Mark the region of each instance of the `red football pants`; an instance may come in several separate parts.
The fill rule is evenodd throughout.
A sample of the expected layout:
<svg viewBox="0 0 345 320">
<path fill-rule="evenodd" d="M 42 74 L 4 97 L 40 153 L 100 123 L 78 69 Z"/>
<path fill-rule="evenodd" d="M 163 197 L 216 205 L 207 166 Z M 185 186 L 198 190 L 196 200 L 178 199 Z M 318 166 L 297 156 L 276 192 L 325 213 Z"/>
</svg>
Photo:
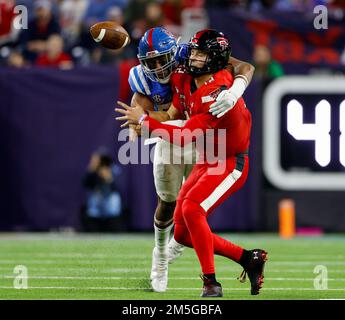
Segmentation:
<svg viewBox="0 0 345 320">
<path fill-rule="evenodd" d="M 214 165 L 206 164 L 196 164 L 187 180 L 183 185 L 179 194 L 174 214 L 174 220 L 175 226 L 174 237 L 177 242 L 189 247 L 194 247 L 199 260 L 203 274 L 208 274 L 215 273 L 214 258 L 214 254 L 225 256 L 237 262 L 240 260 L 243 250 L 242 248 L 213 233 L 208 225 L 207 218 L 210 213 L 230 196 L 242 187 L 247 179 L 249 163 L 247 155 L 239 155 L 241 156 L 232 157 L 225 160 Z M 219 166 L 218 172 L 214 171 L 216 166 Z"/>
</svg>

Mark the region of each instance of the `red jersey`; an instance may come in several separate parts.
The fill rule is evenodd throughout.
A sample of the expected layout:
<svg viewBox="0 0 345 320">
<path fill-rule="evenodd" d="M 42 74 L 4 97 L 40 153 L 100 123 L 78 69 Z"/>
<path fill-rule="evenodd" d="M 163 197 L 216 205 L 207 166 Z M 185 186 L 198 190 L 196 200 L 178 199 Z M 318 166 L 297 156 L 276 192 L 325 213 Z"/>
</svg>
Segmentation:
<svg viewBox="0 0 345 320">
<path fill-rule="evenodd" d="M 201 129 L 201 134 L 208 134 L 212 131 L 207 129 L 214 129 L 213 138 L 211 142 L 206 139 L 206 142 L 213 144 L 215 150 L 221 147 L 220 145 L 226 144 L 226 156 L 229 157 L 244 152 L 248 149 L 249 145 L 251 125 L 251 115 L 245 104 L 243 98 L 239 99 L 233 108 L 220 118 L 215 117 L 209 112 L 209 108 L 212 103 L 216 101 L 218 94 L 223 90 L 229 89 L 233 83 L 233 76 L 226 70 L 221 70 L 216 73 L 206 82 L 201 86 L 193 91 L 192 86 L 193 78 L 181 69 L 177 69 L 172 76 L 171 83 L 174 94 L 173 99 L 173 104 L 175 108 L 179 110 L 182 115 L 188 115 L 190 118 L 182 128 L 163 124 L 149 117 L 146 118 L 144 124 L 148 125 L 150 131 L 157 129 L 166 129 L 169 134 L 158 133 L 163 139 L 175 144 L 184 145 L 197 139 L 197 137 L 191 135 L 189 130 Z M 218 140 L 218 130 L 225 129 L 225 140 Z M 181 133 L 181 139 L 176 139 L 176 132 Z M 205 150 L 201 150 L 197 143 L 198 150 L 202 155 Z"/>
</svg>

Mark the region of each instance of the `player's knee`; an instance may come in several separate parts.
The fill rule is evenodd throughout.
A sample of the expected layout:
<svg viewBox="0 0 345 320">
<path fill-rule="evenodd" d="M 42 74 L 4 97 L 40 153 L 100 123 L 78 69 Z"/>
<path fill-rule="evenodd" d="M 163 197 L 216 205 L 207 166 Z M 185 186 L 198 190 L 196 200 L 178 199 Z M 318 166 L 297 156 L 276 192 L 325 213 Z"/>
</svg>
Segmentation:
<svg viewBox="0 0 345 320">
<path fill-rule="evenodd" d="M 185 199 L 183 202 L 182 207 L 182 215 L 187 224 L 195 223 L 199 220 L 204 218 L 204 212 L 200 205 L 197 203 L 189 199 Z"/>
<path fill-rule="evenodd" d="M 169 203 L 175 202 L 177 197 L 177 194 L 173 192 L 158 192 L 158 195 L 160 199 L 164 202 Z"/>
<path fill-rule="evenodd" d="M 176 202 L 166 202 L 159 198 L 158 199 L 158 203 L 157 208 L 155 214 L 155 223 L 157 227 L 159 227 L 163 228 L 167 226 L 167 222 L 170 226 L 171 222 L 172 224 L 174 212 L 176 204 Z"/>
</svg>

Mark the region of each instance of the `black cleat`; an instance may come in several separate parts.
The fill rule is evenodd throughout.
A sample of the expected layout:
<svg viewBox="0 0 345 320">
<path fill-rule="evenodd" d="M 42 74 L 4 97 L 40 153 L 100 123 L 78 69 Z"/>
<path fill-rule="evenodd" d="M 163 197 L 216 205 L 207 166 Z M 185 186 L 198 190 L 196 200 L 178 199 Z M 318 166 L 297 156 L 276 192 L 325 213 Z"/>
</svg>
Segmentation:
<svg viewBox="0 0 345 320">
<path fill-rule="evenodd" d="M 244 269 L 241 274 L 239 278 L 240 282 L 245 282 L 246 278 L 246 274 L 248 274 L 249 279 L 251 283 L 251 295 L 255 295 L 259 294 L 260 289 L 261 289 L 264 282 L 264 269 L 265 263 L 268 259 L 267 252 L 261 249 L 254 249 L 249 251 L 250 256 L 247 262 L 241 265 Z"/>
<path fill-rule="evenodd" d="M 222 288 L 221 284 L 217 282 L 210 279 L 208 279 L 204 276 L 202 275 L 200 276 L 204 283 L 203 285 L 202 292 L 200 296 L 201 297 L 206 297 L 204 298 L 213 297 L 222 297 L 223 295 Z"/>
</svg>

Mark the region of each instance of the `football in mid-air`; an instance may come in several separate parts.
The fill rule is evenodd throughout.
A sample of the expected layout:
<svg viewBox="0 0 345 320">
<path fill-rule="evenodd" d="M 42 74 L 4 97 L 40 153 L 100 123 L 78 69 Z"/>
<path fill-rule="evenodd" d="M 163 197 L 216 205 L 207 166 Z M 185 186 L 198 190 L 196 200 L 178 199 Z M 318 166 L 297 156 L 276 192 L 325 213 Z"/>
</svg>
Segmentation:
<svg viewBox="0 0 345 320">
<path fill-rule="evenodd" d="M 118 49 L 122 48 L 126 46 L 130 43 L 130 37 L 127 31 L 120 25 L 115 22 L 111 21 L 100 22 L 95 24 L 91 26 L 90 31 L 92 38 L 106 48 L 111 49 Z"/>
</svg>

